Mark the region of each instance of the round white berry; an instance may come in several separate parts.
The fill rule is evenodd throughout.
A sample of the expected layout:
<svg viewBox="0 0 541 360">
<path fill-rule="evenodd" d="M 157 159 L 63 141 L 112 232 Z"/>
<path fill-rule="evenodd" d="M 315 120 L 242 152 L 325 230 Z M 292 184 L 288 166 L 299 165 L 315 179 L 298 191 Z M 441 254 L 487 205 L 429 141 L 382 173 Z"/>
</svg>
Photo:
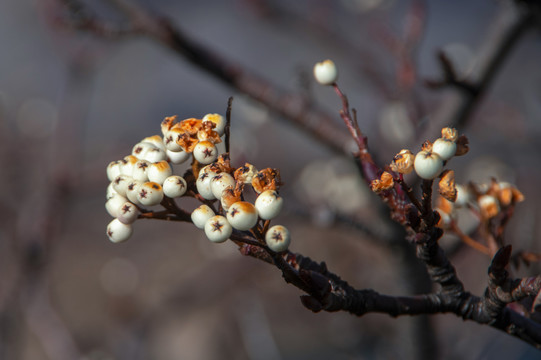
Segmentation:
<svg viewBox="0 0 541 360">
<path fill-rule="evenodd" d="M 215 198 L 221 199 L 222 193 L 226 188 L 231 187 L 235 187 L 235 180 L 233 176 L 227 173 L 223 172 L 218 174 L 211 179 L 210 184 L 211 190 Z"/>
<path fill-rule="evenodd" d="M 163 184 L 163 189 L 164 195 L 170 198 L 176 198 L 182 196 L 186 192 L 187 188 L 187 183 L 183 177 L 177 175 L 173 175 L 166 178 Z"/>
<path fill-rule="evenodd" d="M 172 171 L 171 167 L 167 161 L 163 160 L 158 162 L 152 163 L 147 170 L 148 179 L 153 182 L 161 184 L 165 181 L 165 179 L 172 175 Z"/>
<path fill-rule="evenodd" d="M 442 138 L 438 138 L 433 144 L 432 148 L 432 152 L 438 154 L 444 161 L 448 160 L 455 155 L 457 147 L 456 143 L 453 141 L 446 139 Z"/>
<path fill-rule="evenodd" d="M 437 177 L 441 172 L 443 167 L 443 161 L 439 155 L 433 152 L 423 150 L 416 154 L 414 164 L 414 168 L 418 176 L 424 179 L 433 179 Z"/>
<path fill-rule="evenodd" d="M 179 164 L 183 163 L 189 159 L 191 154 L 186 152 L 181 149 L 180 151 L 174 151 L 166 150 L 166 153 L 167 159 L 170 163 L 175 164 Z"/>
<path fill-rule="evenodd" d="M 129 201 L 135 204 L 140 204 L 140 203 L 137 198 L 137 195 L 143 182 L 137 180 L 133 180 L 127 185 L 126 196 Z"/>
<path fill-rule="evenodd" d="M 213 113 L 215 114 L 207 114 L 203 117 L 202 122 L 204 122 L 209 121 L 214 123 L 216 127 L 212 130 L 216 131 L 221 137 L 224 134 L 226 122 L 223 116 L 219 115 L 221 114 Z"/>
<path fill-rule="evenodd" d="M 212 142 L 208 141 L 201 141 L 194 147 L 193 154 L 197 161 L 202 164 L 209 164 L 215 161 L 218 156 L 218 152 L 216 146 Z"/>
<path fill-rule="evenodd" d="M 155 182 L 150 182 L 150 181 L 142 184 L 139 188 L 137 195 L 137 199 L 142 205 L 149 206 L 158 205 L 162 200 L 164 196 L 163 190 L 161 185 Z"/>
<path fill-rule="evenodd" d="M 134 167 L 132 173 L 132 178 L 139 181 L 144 182 L 148 180 L 148 169 L 151 163 L 145 160 L 138 160 L 134 165 Z"/>
<path fill-rule="evenodd" d="M 338 75 L 337 68 L 333 61 L 329 60 L 324 60 L 326 61 L 320 62 L 315 64 L 313 71 L 316 81 L 322 85 L 331 85 L 336 82 Z"/>
<path fill-rule="evenodd" d="M 156 135 L 148 137 L 140 141 L 143 142 L 149 143 L 162 150 L 165 151 L 165 147 L 161 136 L 159 135 Z"/>
<path fill-rule="evenodd" d="M 211 181 L 213 177 L 217 175 L 215 172 L 203 168 L 200 172 L 198 177 L 196 181 L 196 187 L 198 192 L 204 199 L 211 200 L 216 199 L 211 189 Z"/>
<path fill-rule="evenodd" d="M 166 160 L 166 155 L 165 151 L 160 148 L 156 147 L 153 147 L 155 148 L 149 150 L 144 156 L 143 159 L 148 161 L 152 163 L 157 162 L 164 160 Z"/>
<path fill-rule="evenodd" d="M 121 170 L 121 174 L 126 175 L 131 177 L 133 173 L 133 170 L 137 161 L 138 161 L 138 158 L 132 155 L 127 155 L 122 161 Z"/>
<path fill-rule="evenodd" d="M 205 205 L 201 205 L 192 212 L 191 217 L 192 221 L 196 227 L 200 229 L 204 229 L 207 221 L 207 220 L 216 215 L 215 214 L 214 212 L 209 206 Z"/>
<path fill-rule="evenodd" d="M 206 235 L 209 240 L 216 243 L 220 243 L 225 241 L 231 236 L 232 232 L 232 227 L 229 223 L 226 218 L 220 215 L 216 215 L 208 219 L 205 224 L 204 229 Z"/>
<path fill-rule="evenodd" d="M 110 182 L 108 186 L 106 192 L 106 200 L 108 200 L 114 196 L 115 194 L 119 194 L 114 190 L 113 186 L 113 182 Z"/>
<path fill-rule="evenodd" d="M 239 201 L 230 206 L 227 212 L 227 219 L 233 228 L 243 231 L 248 230 L 255 226 L 257 222 L 258 218 L 257 210 L 254 205 L 248 202 L 243 201 Z"/>
<path fill-rule="evenodd" d="M 130 224 L 136 221 L 137 219 L 139 214 L 139 210 L 138 209 L 133 203 L 129 202 L 126 202 L 119 208 L 118 213 L 118 217 L 117 217 L 119 221 L 125 224 Z"/>
<path fill-rule="evenodd" d="M 132 148 L 132 152 L 131 155 L 136 156 L 138 159 L 142 159 L 146 160 L 145 158 L 148 152 L 152 150 L 157 148 L 156 146 L 150 143 L 146 142 L 139 142 Z"/>
<path fill-rule="evenodd" d="M 109 180 L 109 181 L 113 181 L 117 176 L 121 174 L 121 161 L 113 161 L 108 164 L 106 171 L 107 169 L 107 176 Z"/>
<path fill-rule="evenodd" d="M 164 138 L 165 146 L 166 150 L 177 152 L 177 151 L 181 151 L 182 149 L 181 145 L 177 142 L 180 137 L 184 134 L 184 131 L 178 128 L 173 128 L 167 132 Z"/>
<path fill-rule="evenodd" d="M 265 240 L 268 247 L 273 251 L 277 252 L 281 252 L 287 250 L 289 246 L 291 240 L 290 238 L 290 234 L 287 228 L 281 225 L 275 225 L 268 229 L 265 235 Z"/>
<path fill-rule="evenodd" d="M 109 198 L 105 204 L 106 209 L 109 214 L 113 217 L 117 217 L 119 213 L 119 210 L 124 203 L 128 200 L 127 198 L 118 194 L 114 194 L 110 199 Z"/>
<path fill-rule="evenodd" d="M 114 219 L 108 224 L 107 229 L 107 235 L 110 241 L 115 243 L 119 243 L 127 240 L 132 235 L 133 231 L 132 225 L 121 223 L 118 219 Z"/>
<path fill-rule="evenodd" d="M 113 189 L 119 194 L 125 197 L 126 195 L 127 188 L 128 184 L 134 179 L 132 177 L 125 175 L 118 175 L 112 183 Z"/>
<path fill-rule="evenodd" d="M 280 212 L 283 206 L 283 198 L 274 190 L 266 190 L 260 194 L 257 198 L 255 202 L 255 206 L 257 210 L 260 217 L 265 220 L 269 220 L 275 218 Z"/>
</svg>

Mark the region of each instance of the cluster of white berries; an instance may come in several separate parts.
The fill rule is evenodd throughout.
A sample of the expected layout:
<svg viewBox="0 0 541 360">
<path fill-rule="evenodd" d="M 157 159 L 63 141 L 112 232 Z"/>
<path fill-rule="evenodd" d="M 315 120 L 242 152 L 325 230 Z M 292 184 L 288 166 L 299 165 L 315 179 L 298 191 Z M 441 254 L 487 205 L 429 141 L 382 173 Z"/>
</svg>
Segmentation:
<svg viewBox="0 0 541 360">
<path fill-rule="evenodd" d="M 107 167 L 107 176 L 110 182 L 107 191 L 105 210 L 115 219 L 107 225 L 107 234 L 110 240 L 115 243 L 127 240 L 133 233 L 132 225 L 146 210 L 142 207 L 159 205 L 164 201 L 172 201 L 176 198 L 189 195 L 207 203 L 195 209 L 191 215 L 192 222 L 199 228 L 204 230 L 209 240 L 217 243 L 226 241 L 232 234 L 234 229 L 241 231 L 248 231 L 255 227 L 264 232 L 265 242 L 270 249 L 277 252 L 286 251 L 290 242 L 289 230 L 279 224 L 268 228 L 268 221 L 277 217 L 283 206 L 283 200 L 277 192 L 280 182 L 278 171 L 270 168 L 258 171 L 250 163 L 237 169 L 231 167 L 227 154 L 219 155 L 216 146 L 224 135 L 226 123 L 224 118 L 218 114 L 207 114 L 201 119 L 191 118 L 179 121 L 176 116 L 166 117 L 161 124 L 162 135 L 156 135 L 145 138 L 134 146 L 131 154 L 120 160 L 111 162 Z M 172 165 L 183 163 L 192 158 L 191 171 L 194 176 L 186 177 L 195 183 L 188 183 L 184 177 L 173 174 Z M 258 195 L 254 204 L 243 200 L 243 192 L 249 188 L 253 189 Z M 220 209 L 215 211 L 214 205 Z"/>
<path fill-rule="evenodd" d="M 248 231 L 256 226 L 260 219 L 264 221 L 271 220 L 278 216 L 283 206 L 283 199 L 277 192 L 279 184 L 279 175 L 276 170 L 268 169 L 257 171 L 254 166 L 248 163 L 237 169 L 230 168 L 228 163 L 221 156 L 216 163 L 205 166 L 200 170 L 195 184 L 198 192 L 205 200 L 218 201 L 224 214 L 217 214 L 207 205 L 202 205 L 193 211 L 191 217 L 194 224 L 199 228 L 204 230 L 210 241 L 217 242 L 222 242 L 228 239 L 234 229 L 241 231 Z M 269 228 L 265 234 L 265 242 L 270 249 L 277 252 L 285 251 L 288 247 L 290 242 L 289 230 L 280 225 L 276 225 Z M 258 195 L 254 203 L 242 200 L 244 191 L 249 188 L 253 189 Z"/>
</svg>

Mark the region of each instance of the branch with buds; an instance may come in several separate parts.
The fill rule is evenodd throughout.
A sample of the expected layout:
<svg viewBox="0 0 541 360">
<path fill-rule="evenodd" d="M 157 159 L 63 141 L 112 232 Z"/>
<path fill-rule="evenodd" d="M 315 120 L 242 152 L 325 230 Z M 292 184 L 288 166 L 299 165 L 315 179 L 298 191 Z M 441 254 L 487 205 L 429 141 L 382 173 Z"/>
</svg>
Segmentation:
<svg viewBox="0 0 541 360">
<path fill-rule="evenodd" d="M 279 170 L 270 168 L 257 170 L 250 162 L 235 168 L 227 152 L 220 153 L 218 146 L 223 137 L 229 143 L 231 100 L 225 118 L 218 114 L 208 114 L 202 117 L 180 120 L 175 116 L 166 117 L 161 124 L 161 134 L 142 139 L 124 159 L 111 162 L 106 169 L 110 183 L 107 193 L 106 209 L 115 219 L 107 226 L 107 235 L 112 242 L 123 242 L 132 235 L 132 223 L 138 219 L 163 219 L 173 221 L 190 222 L 205 232 L 207 238 L 213 243 L 234 242 L 241 253 L 271 264 L 280 270 L 284 280 L 306 293 L 301 296 L 302 305 L 313 311 L 346 311 L 358 316 L 373 312 L 385 313 L 391 316 L 448 313 L 498 328 L 541 349 L 541 325 L 511 309 L 510 304 L 515 304 L 527 298 L 536 298 L 530 312 L 536 311 L 539 305 L 541 277 L 511 280 L 505 268 L 511 259 L 511 246 L 504 246 L 502 232 L 515 204 L 523 200 L 522 194 L 513 185 L 494 182 L 485 192 L 473 185 L 460 187 L 455 184 L 453 170 L 446 168 L 452 158 L 468 153 L 468 139 L 451 128 L 442 128 L 442 136 L 433 142 L 425 141 L 417 155 L 407 149 L 401 150 L 384 170 L 376 165 L 345 94 L 338 87 L 336 65 L 329 60 L 314 66 L 315 79 L 323 85 L 332 86 L 342 101 L 341 117 L 360 149 L 355 155 L 373 192 L 379 195 L 391 210 L 391 217 L 405 228 L 408 241 L 416 248 L 418 258 L 423 261 L 433 282 L 439 285 L 439 290 L 421 296 L 388 296 L 369 289 L 355 289 L 339 276 L 328 270 L 324 262 L 318 263 L 305 256 L 290 251 L 291 235 L 287 228 L 273 222 L 279 216 L 284 200 L 279 194 L 281 183 Z M 466 291 L 455 270 L 438 243 L 445 230 L 459 229 L 452 220 L 452 207 L 448 204 L 467 204 L 478 213 L 492 235 L 490 242 L 484 245 L 470 239 L 480 249 L 490 249 L 499 245 L 493 256 L 486 293 L 481 298 Z M 422 196 L 418 198 L 403 176 L 414 172 L 422 181 Z M 432 188 L 437 178 L 440 208 L 432 209 Z M 182 176 L 174 174 L 171 167 L 188 161 L 192 162 Z M 183 197 L 196 199 L 202 204 L 192 210 L 186 210 Z M 254 194 L 257 198 L 253 203 L 245 200 Z M 159 207 L 156 211 L 147 207 Z"/>
</svg>

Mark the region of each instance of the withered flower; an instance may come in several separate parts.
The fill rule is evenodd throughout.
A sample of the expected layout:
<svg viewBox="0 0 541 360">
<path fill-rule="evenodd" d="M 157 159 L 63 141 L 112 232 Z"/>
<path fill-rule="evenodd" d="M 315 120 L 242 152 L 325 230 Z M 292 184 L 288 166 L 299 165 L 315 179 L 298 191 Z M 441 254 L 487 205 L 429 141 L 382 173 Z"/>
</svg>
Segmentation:
<svg viewBox="0 0 541 360">
<path fill-rule="evenodd" d="M 258 194 L 266 190 L 277 190 L 281 184 L 279 170 L 277 169 L 265 168 L 267 169 L 260 170 L 252 179 L 252 187 Z"/>
<path fill-rule="evenodd" d="M 412 172 L 414 167 L 414 162 L 415 156 L 409 149 L 404 149 L 394 156 L 393 161 L 389 167 L 394 171 L 403 174 L 408 174 Z"/>
<path fill-rule="evenodd" d="M 394 185 L 394 181 L 392 175 L 388 172 L 384 171 L 380 177 L 380 179 L 376 179 L 371 182 L 370 186 L 372 191 L 378 194 L 383 191 L 391 189 Z"/>
<path fill-rule="evenodd" d="M 176 140 L 177 144 L 181 146 L 184 151 L 188 153 L 192 153 L 194 149 L 198 142 L 198 140 L 192 137 L 187 133 L 181 133 L 183 134 L 179 134 L 178 138 Z"/>
<path fill-rule="evenodd" d="M 178 116 L 176 115 L 173 116 L 165 117 L 163 121 L 161 123 L 161 130 L 163 135 L 165 136 L 166 133 L 176 124 Z"/>
<path fill-rule="evenodd" d="M 190 134 L 189 135 L 195 136 L 202 126 L 202 120 L 200 119 L 193 118 L 189 118 L 184 120 L 183 120 L 174 127 L 180 128 L 183 132 Z"/>
<path fill-rule="evenodd" d="M 442 128 L 441 135 L 442 133 L 442 138 L 453 142 L 456 142 L 458 138 L 458 133 L 456 129 L 448 127 L 444 127 L 446 128 Z"/>
<path fill-rule="evenodd" d="M 457 191 L 455 183 L 455 176 L 453 170 L 445 170 L 443 173 L 439 182 L 439 193 L 446 199 L 452 202 L 455 202 L 457 197 Z"/>
</svg>

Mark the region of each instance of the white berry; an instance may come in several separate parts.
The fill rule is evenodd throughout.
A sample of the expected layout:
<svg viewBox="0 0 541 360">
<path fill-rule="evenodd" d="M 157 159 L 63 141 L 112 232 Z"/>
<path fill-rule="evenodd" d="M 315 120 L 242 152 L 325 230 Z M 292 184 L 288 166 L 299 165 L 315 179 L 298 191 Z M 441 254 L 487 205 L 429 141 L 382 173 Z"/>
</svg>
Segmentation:
<svg viewBox="0 0 541 360">
<path fill-rule="evenodd" d="M 207 200 L 211 200 L 216 199 L 211 189 L 211 181 L 213 177 L 217 175 L 215 172 L 203 168 L 200 172 L 197 180 L 196 181 L 196 187 L 198 192 L 203 198 Z"/>
<path fill-rule="evenodd" d="M 201 141 L 194 147 L 193 154 L 197 161 L 202 164 L 209 164 L 215 161 L 218 156 L 218 152 L 216 146 L 212 142 L 208 141 Z"/>
<path fill-rule="evenodd" d="M 109 181 L 113 181 L 117 176 L 121 174 L 121 161 L 114 161 L 109 163 L 106 170 L 107 170 L 107 176 L 109 180 Z"/>
<path fill-rule="evenodd" d="M 433 144 L 432 148 L 432 152 L 438 154 L 444 161 L 448 160 L 454 156 L 456 152 L 457 146 L 455 142 L 447 139 L 442 138 L 438 138 Z"/>
<path fill-rule="evenodd" d="M 127 185 L 126 196 L 129 201 L 135 204 L 140 204 L 140 203 L 137 198 L 137 195 L 143 182 L 137 180 L 133 180 Z"/>
<path fill-rule="evenodd" d="M 145 160 L 138 160 L 134 165 L 132 173 L 132 178 L 139 181 L 144 182 L 148 180 L 148 169 L 151 163 Z"/>
<path fill-rule="evenodd" d="M 165 179 L 163 186 L 164 195 L 170 198 L 176 198 L 182 196 L 186 192 L 187 188 L 187 183 L 183 177 L 177 175 L 173 175 Z"/>
<path fill-rule="evenodd" d="M 423 150 L 416 154 L 414 164 L 414 168 L 419 177 L 423 179 L 433 179 L 437 177 L 441 172 L 443 167 L 443 161 L 439 155 L 433 152 Z"/>
<path fill-rule="evenodd" d="M 137 199 L 142 205 L 149 206 L 158 205 L 162 200 L 164 196 L 163 190 L 161 185 L 155 182 L 150 182 L 150 181 L 142 184 L 139 188 L 137 195 Z"/>
<path fill-rule="evenodd" d="M 207 221 L 207 220 L 216 215 L 215 214 L 214 212 L 209 206 L 205 205 L 201 205 L 192 212 L 191 217 L 192 221 L 196 227 L 200 229 L 204 229 Z"/>
<path fill-rule="evenodd" d="M 128 185 L 133 179 L 132 177 L 125 175 L 118 175 L 112 183 L 112 186 L 115 191 L 119 194 L 125 197 Z"/>
<path fill-rule="evenodd" d="M 139 210 L 138 209 L 133 203 L 129 202 L 126 202 L 119 208 L 118 213 L 118 217 L 117 217 L 119 221 L 125 224 L 130 224 L 136 221 L 137 219 L 139 214 Z"/>
<path fill-rule="evenodd" d="M 260 194 L 257 198 L 255 202 L 255 207 L 260 217 L 265 220 L 269 220 L 275 218 L 280 212 L 283 206 L 283 198 L 274 190 L 266 190 Z"/>
<path fill-rule="evenodd" d="M 117 217 L 119 213 L 119 211 L 121 207 L 128 199 L 125 197 L 118 194 L 114 194 L 110 199 L 109 198 L 105 204 L 106 209 L 109 214 L 113 217 Z"/>
<path fill-rule="evenodd" d="M 315 64 L 313 71 L 316 81 L 322 85 L 331 85 L 336 82 L 338 75 L 337 68 L 333 61 L 329 60 L 324 60 L 326 61 L 320 62 Z"/>
<path fill-rule="evenodd" d="M 168 161 L 173 164 L 179 164 L 183 163 L 189 159 L 191 154 L 186 152 L 181 149 L 180 151 L 174 151 L 166 150 L 167 161 Z"/>
<path fill-rule="evenodd" d="M 107 235 L 110 241 L 115 243 L 119 243 L 127 240 L 132 235 L 133 231 L 132 225 L 121 223 L 118 219 L 114 219 L 108 224 L 107 229 Z"/>
<path fill-rule="evenodd" d="M 257 210 L 254 205 L 248 202 L 243 201 L 239 201 L 230 206 L 227 212 L 227 219 L 233 228 L 243 231 L 248 230 L 255 226 L 257 222 L 258 218 Z"/>
<path fill-rule="evenodd" d="M 222 193 L 226 188 L 231 187 L 235 187 L 235 180 L 233 176 L 229 174 L 224 172 L 216 175 L 211 179 L 210 184 L 211 190 L 215 198 L 221 199 Z"/>
<path fill-rule="evenodd" d="M 290 238 L 290 234 L 287 228 L 281 225 L 275 225 L 268 229 L 265 235 L 265 240 L 268 247 L 272 250 L 276 252 L 281 252 L 287 250 L 289 246 L 291 240 Z"/>
<path fill-rule="evenodd" d="M 165 179 L 172 175 L 172 171 L 171 167 L 167 161 L 163 160 L 158 162 L 150 164 L 149 168 L 147 170 L 148 179 L 153 182 L 161 184 L 165 181 Z"/>
<path fill-rule="evenodd" d="M 232 232 L 232 227 L 229 223 L 226 218 L 220 215 L 218 215 L 210 218 L 206 221 L 204 229 L 206 235 L 209 240 L 216 243 L 220 243 L 225 241 L 231 236 Z"/>
</svg>

